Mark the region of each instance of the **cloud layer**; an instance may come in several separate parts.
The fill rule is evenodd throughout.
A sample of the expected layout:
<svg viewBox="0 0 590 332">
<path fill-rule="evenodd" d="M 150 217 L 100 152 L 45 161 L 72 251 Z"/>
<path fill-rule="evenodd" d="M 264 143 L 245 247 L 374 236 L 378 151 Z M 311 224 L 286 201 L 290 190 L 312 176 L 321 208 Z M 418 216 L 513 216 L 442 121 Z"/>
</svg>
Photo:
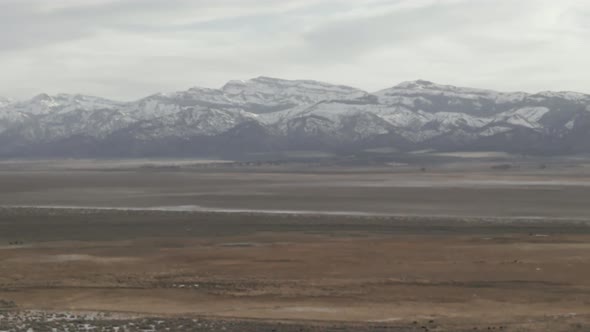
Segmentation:
<svg viewBox="0 0 590 332">
<path fill-rule="evenodd" d="M 179 90 L 194 86 L 218 87 L 229 79 L 245 79 L 259 75 L 320 80 L 356 86 L 370 91 L 391 86 L 401 81 L 421 78 L 449 84 L 492 88 L 500 90 L 573 90 L 590 92 L 590 76 L 585 73 L 590 66 L 590 4 L 583 0 L 337 0 L 0 0 L 0 96 L 23 98 L 39 93 L 75 92 L 130 100 L 155 92 Z"/>
</svg>

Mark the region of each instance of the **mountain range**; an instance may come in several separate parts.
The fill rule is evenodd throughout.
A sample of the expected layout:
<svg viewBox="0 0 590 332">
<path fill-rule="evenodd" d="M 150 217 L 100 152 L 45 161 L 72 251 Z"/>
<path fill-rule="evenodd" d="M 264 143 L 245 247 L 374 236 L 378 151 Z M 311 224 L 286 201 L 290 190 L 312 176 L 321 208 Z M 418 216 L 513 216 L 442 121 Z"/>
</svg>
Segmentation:
<svg viewBox="0 0 590 332">
<path fill-rule="evenodd" d="M 506 92 L 442 85 L 422 80 L 401 83 L 393 87 L 371 93 L 351 87 L 306 80 L 287 80 L 265 77 L 260 77 L 244 81 L 230 81 L 220 89 L 194 88 L 181 92 L 155 94 L 136 101 L 124 102 L 89 96 L 68 94 L 49 95 L 42 94 L 21 102 L 0 97 L 0 157 L 151 157 L 216 156 L 231 157 L 289 151 L 323 151 L 346 154 L 375 150 L 400 151 L 430 150 L 441 151 L 501 151 L 515 153 L 553 155 L 590 152 L 590 95 L 573 92 L 542 92 L 538 93 Z"/>
</svg>

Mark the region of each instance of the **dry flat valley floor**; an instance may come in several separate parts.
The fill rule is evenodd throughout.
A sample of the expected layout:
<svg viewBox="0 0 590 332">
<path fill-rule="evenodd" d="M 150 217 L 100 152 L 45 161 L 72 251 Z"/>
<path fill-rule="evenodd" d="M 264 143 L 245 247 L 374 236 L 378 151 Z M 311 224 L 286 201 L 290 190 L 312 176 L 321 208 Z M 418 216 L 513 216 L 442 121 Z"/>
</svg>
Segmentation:
<svg viewBox="0 0 590 332">
<path fill-rule="evenodd" d="M 446 164 L 423 171 L 415 167 L 383 167 L 237 166 L 229 164 L 206 167 L 185 162 L 147 167 L 130 163 L 73 161 L 69 162 L 0 162 L 0 331 L 455 331 L 590 331 L 590 168 L 583 162 L 560 163 L 541 168 L 530 162 L 509 170 L 498 170 L 483 162 Z"/>
</svg>

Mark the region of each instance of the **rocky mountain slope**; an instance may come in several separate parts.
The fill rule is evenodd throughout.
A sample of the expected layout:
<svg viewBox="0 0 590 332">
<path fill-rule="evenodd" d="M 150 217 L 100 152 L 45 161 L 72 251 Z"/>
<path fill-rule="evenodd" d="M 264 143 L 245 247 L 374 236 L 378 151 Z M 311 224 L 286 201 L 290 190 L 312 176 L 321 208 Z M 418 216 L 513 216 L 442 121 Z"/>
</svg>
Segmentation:
<svg viewBox="0 0 590 332">
<path fill-rule="evenodd" d="M 220 89 L 193 88 L 186 91 L 153 95 L 134 102 L 119 102 L 96 97 L 64 94 L 50 96 L 43 94 L 26 101 L 13 101 L 0 98 L 0 157 L 45 157 L 50 156 L 113 157 L 164 156 L 235 156 L 252 153 L 298 150 L 317 150 L 345 153 L 384 148 L 404 151 L 431 149 L 443 151 L 488 150 L 538 154 L 558 154 L 590 152 L 590 95 L 572 92 L 508 93 L 443 85 L 421 80 L 403 83 L 374 93 L 370 93 L 350 87 L 305 80 L 288 80 L 260 77 L 245 81 L 231 81 Z"/>
</svg>

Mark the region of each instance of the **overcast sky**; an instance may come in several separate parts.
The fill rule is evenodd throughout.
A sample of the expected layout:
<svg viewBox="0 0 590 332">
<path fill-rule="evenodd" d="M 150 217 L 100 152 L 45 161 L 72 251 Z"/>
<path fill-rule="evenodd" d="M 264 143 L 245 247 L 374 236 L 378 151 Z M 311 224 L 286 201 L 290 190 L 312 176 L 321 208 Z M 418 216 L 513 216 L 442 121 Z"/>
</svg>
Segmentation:
<svg viewBox="0 0 590 332">
<path fill-rule="evenodd" d="M 183 90 L 193 86 L 219 87 L 230 79 L 246 79 L 262 75 L 292 79 L 311 79 L 350 85 L 371 91 L 392 86 L 402 81 L 422 78 L 440 83 L 507 90 L 573 90 L 590 93 L 590 1 L 583 0 L 0 0 L 0 97 L 27 98 L 39 93 L 83 93 L 125 100 L 135 99 L 155 92 Z"/>
</svg>

